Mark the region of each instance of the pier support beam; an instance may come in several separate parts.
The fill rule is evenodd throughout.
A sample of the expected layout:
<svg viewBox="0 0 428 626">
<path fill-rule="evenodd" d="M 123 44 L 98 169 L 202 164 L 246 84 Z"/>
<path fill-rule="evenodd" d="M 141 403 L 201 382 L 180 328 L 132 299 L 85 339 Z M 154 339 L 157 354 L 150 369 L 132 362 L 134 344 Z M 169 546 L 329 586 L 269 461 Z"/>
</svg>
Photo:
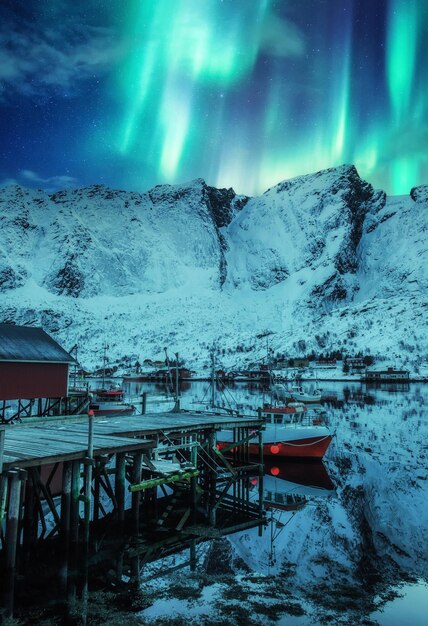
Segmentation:
<svg viewBox="0 0 428 626">
<path fill-rule="evenodd" d="M 38 528 L 38 519 L 36 497 L 34 482 L 31 476 L 26 483 L 23 528 L 23 536 L 24 548 L 29 551 L 33 544 L 34 545 L 37 540 Z"/>
<path fill-rule="evenodd" d="M 5 542 L 6 568 L 12 571 L 15 567 L 17 546 L 19 542 L 19 525 L 21 506 L 21 487 L 22 489 L 21 479 L 27 474 L 22 470 L 11 470 L 8 472 L 9 486 L 9 500 L 7 510 L 7 517 Z"/>
<path fill-rule="evenodd" d="M 81 481 L 80 470 L 80 460 L 72 461 L 72 474 L 70 508 L 70 531 L 71 541 L 73 544 L 77 544 L 79 540 L 79 528 L 80 516 L 79 512 L 80 506 L 80 485 Z"/>
<path fill-rule="evenodd" d="M 5 435 L 5 431 L 4 427 L 0 427 L 0 475 L 2 474 L 3 468 L 4 451 Z"/>
<path fill-rule="evenodd" d="M 124 522 L 125 516 L 125 493 L 126 471 L 126 457 L 125 453 L 117 453 L 116 456 L 115 485 L 115 492 L 117 503 L 117 519 L 121 526 Z"/>
<path fill-rule="evenodd" d="M 140 491 L 133 491 L 132 494 L 132 518 L 133 522 L 134 532 L 138 534 L 139 529 L 140 515 L 140 510 L 141 496 Z M 142 452 L 135 453 L 133 458 L 132 479 L 133 484 L 138 484 L 141 480 Z"/>
<path fill-rule="evenodd" d="M 72 463 L 66 460 L 63 464 L 62 486 L 61 503 L 61 532 L 64 542 L 68 543 L 70 536 L 71 508 L 72 475 Z"/>
</svg>

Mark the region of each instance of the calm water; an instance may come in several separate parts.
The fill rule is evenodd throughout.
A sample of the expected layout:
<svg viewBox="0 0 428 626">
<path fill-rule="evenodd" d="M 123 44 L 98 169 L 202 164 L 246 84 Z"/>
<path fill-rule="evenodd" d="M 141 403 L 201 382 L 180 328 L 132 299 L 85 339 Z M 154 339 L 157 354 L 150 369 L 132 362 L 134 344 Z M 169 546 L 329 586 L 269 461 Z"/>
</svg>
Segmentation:
<svg viewBox="0 0 428 626">
<path fill-rule="evenodd" d="M 25 623 L 120 624 L 204 624 L 209 625 L 254 624 L 336 624 L 425 625 L 428 608 L 428 551 L 426 539 L 428 524 L 428 386 L 414 385 L 400 390 L 372 389 L 358 384 L 324 383 L 321 387 L 330 400 L 324 407 L 335 436 L 323 464 L 267 464 L 264 485 L 267 513 L 267 522 L 260 537 L 258 528 L 196 541 L 183 537 L 168 551 L 157 536 L 156 546 L 141 552 L 133 566 L 126 548 L 112 549 L 110 561 L 99 566 L 93 563 L 83 582 L 77 576 L 65 616 L 63 603 L 57 603 L 60 592 L 60 579 L 52 573 L 52 582 L 35 585 L 34 578 L 18 580 L 19 592 L 15 615 Z M 241 405 L 249 411 L 267 398 L 259 388 L 242 384 L 229 389 L 218 400 L 219 404 Z M 182 388 L 182 405 L 191 409 L 210 399 L 209 383 L 191 383 Z M 163 400 L 163 385 L 133 384 L 126 391 L 134 400 L 144 389 L 155 393 Z M 34 609 L 41 596 L 44 608 Z M 250 485 L 257 492 L 257 476 Z"/>
</svg>

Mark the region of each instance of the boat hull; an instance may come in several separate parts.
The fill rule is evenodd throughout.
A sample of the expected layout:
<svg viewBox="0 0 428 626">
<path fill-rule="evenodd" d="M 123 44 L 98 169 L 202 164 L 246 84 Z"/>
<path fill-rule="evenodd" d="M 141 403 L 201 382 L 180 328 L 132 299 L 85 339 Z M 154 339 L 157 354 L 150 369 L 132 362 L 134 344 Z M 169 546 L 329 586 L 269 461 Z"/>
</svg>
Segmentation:
<svg viewBox="0 0 428 626">
<path fill-rule="evenodd" d="M 96 416 L 112 416 L 133 415 L 135 412 L 135 408 L 125 408 L 121 409 L 119 408 L 115 409 L 113 408 L 111 409 L 91 409 Z"/>
<path fill-rule="evenodd" d="M 332 440 L 332 434 L 312 437 L 309 438 L 295 439 L 291 441 L 263 442 L 263 455 L 267 457 L 291 458 L 296 459 L 321 460 L 324 456 Z M 249 451 L 251 455 L 259 455 L 259 445 L 255 443 L 249 443 Z M 228 442 L 218 442 L 217 446 L 220 451 L 231 444 Z"/>
</svg>

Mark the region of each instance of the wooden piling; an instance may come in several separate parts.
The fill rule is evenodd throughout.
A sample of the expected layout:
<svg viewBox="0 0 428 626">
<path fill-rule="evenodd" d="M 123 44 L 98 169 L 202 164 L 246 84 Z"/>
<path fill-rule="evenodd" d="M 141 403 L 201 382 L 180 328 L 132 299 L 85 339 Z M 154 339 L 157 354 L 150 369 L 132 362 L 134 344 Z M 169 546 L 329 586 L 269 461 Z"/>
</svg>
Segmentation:
<svg viewBox="0 0 428 626">
<path fill-rule="evenodd" d="M 194 524 L 196 520 L 197 489 L 197 477 L 193 476 L 190 480 L 191 500 L 191 504 L 192 520 Z M 197 471 L 197 462 L 198 460 L 197 455 L 198 451 L 197 448 L 197 435 L 192 435 L 191 438 L 192 443 L 191 452 L 191 456 L 190 458 L 192 467 Z"/>
<path fill-rule="evenodd" d="M 65 541 L 68 542 L 70 536 L 71 510 L 72 473 L 72 463 L 66 460 L 63 464 L 62 484 L 61 505 L 61 532 Z"/>
<path fill-rule="evenodd" d="M 117 503 L 117 519 L 120 524 L 123 524 L 125 517 L 125 494 L 126 472 L 126 453 L 117 453 L 116 456 L 115 487 L 115 492 Z"/>
<path fill-rule="evenodd" d="M 137 534 L 139 530 L 140 512 L 140 504 L 141 498 L 140 491 L 133 491 L 132 494 L 132 515 L 134 530 Z M 134 454 L 133 459 L 132 480 L 133 484 L 138 484 L 141 480 L 142 452 L 138 452 Z"/>
<path fill-rule="evenodd" d="M 5 429 L 4 427 L 0 427 L 0 475 L 2 474 L 3 468 L 4 451 L 5 433 Z"/>
<path fill-rule="evenodd" d="M 94 522 L 98 521 L 99 517 L 100 507 L 100 478 L 99 474 L 100 470 L 100 464 L 98 461 L 95 471 L 94 481 L 94 485 L 93 490 L 94 490 L 93 499 L 93 518 Z"/>
<path fill-rule="evenodd" d="M 72 543 L 77 544 L 79 540 L 79 525 L 80 517 L 79 513 L 80 503 L 80 460 L 72 461 L 72 474 L 71 487 L 70 510 L 70 537 Z"/>
<path fill-rule="evenodd" d="M 259 489 L 259 514 L 262 518 L 264 509 L 263 492 L 264 468 L 263 445 L 263 430 L 259 430 L 259 485 L 258 483 Z M 263 531 L 262 526 L 259 526 L 258 533 L 261 537 Z"/>
<path fill-rule="evenodd" d="M 0 475 L 0 529 L 5 516 L 7 496 L 8 490 L 8 479 L 6 474 L 2 474 L 4 475 Z"/>
<path fill-rule="evenodd" d="M 146 414 L 147 404 L 147 392 L 143 392 L 142 395 L 142 405 L 141 414 L 144 415 Z"/>
<path fill-rule="evenodd" d="M 6 536 L 5 541 L 6 567 L 7 569 L 12 570 L 15 568 L 17 546 L 19 537 L 18 536 L 20 512 L 21 500 L 21 483 L 19 470 L 11 470 L 8 472 L 9 486 L 9 499 L 7 511 Z"/>
<path fill-rule="evenodd" d="M 38 518 L 36 504 L 36 495 L 34 487 L 34 482 L 30 476 L 30 480 L 26 481 L 24 515 L 23 526 L 23 536 L 24 548 L 28 551 L 37 540 Z"/>
<path fill-rule="evenodd" d="M 85 460 L 85 489 L 84 512 L 84 542 L 87 544 L 89 540 L 89 534 L 91 513 L 92 491 L 93 460 L 93 449 L 94 427 L 94 415 L 93 411 L 89 411 L 88 416 L 89 423 L 88 424 L 88 447 L 87 456 Z"/>
</svg>

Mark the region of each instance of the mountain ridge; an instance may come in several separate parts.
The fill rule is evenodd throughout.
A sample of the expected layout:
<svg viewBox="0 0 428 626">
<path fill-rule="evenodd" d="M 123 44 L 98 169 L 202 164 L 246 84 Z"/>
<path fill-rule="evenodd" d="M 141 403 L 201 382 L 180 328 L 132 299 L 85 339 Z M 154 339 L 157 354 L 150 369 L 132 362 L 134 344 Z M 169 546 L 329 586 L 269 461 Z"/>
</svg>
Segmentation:
<svg viewBox="0 0 428 626">
<path fill-rule="evenodd" d="M 414 187 L 408 196 L 390 197 L 361 179 L 354 165 L 344 165 L 280 182 L 258 197 L 239 196 L 233 189 L 215 189 L 199 178 L 181 185 L 159 185 L 144 193 L 114 190 L 98 185 L 48 194 L 15 186 L 0 189 L 0 321 L 41 324 L 65 345 L 82 344 L 82 359 L 93 365 L 103 339 L 112 335 L 112 358 L 119 360 L 127 355 L 151 356 L 170 342 L 190 359 L 197 359 L 215 340 L 223 344 L 232 363 L 238 345 L 246 345 L 246 359 L 261 359 L 261 350 L 254 338 L 258 334 L 271 333 L 273 350 L 291 354 L 330 349 L 365 350 L 419 364 L 426 353 L 426 339 L 420 325 L 426 312 L 426 245 L 428 186 Z M 382 320 L 393 311 L 399 316 L 389 333 Z"/>
</svg>

